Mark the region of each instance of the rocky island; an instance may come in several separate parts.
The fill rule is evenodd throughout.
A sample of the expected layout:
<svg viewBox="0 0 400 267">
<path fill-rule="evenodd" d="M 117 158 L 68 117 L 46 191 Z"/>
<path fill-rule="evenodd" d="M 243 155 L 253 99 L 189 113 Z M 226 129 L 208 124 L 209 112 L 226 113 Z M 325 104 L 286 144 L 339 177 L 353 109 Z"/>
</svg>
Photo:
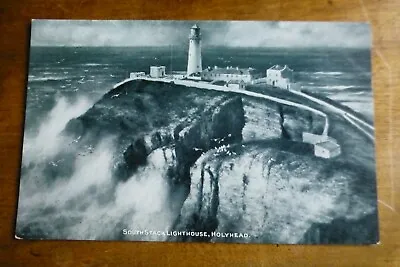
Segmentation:
<svg viewBox="0 0 400 267">
<path fill-rule="evenodd" d="M 269 101 L 227 93 L 189 88 L 185 86 L 144 80 L 136 80 L 124 84 L 108 92 L 85 113 L 69 121 L 63 133 L 72 140 L 70 148 L 55 157 L 64 159 L 62 164 L 48 166 L 46 172 L 51 172 L 54 182 L 66 176 L 73 168 L 73 159 L 77 154 L 86 155 L 96 149 L 104 138 L 111 138 L 114 146 L 111 175 L 114 189 L 133 180 L 159 179 L 166 190 L 166 196 L 159 197 L 169 201 L 162 206 L 164 210 L 156 210 L 145 215 L 164 218 L 163 213 L 168 212 L 168 219 L 162 224 L 163 230 L 219 232 L 239 232 L 248 234 L 247 239 L 231 237 L 218 238 L 210 236 L 196 237 L 145 237 L 150 240 L 186 240 L 220 242 L 317 243 L 331 242 L 336 234 L 341 233 L 347 243 L 362 242 L 378 237 L 368 230 L 376 227 L 377 219 L 374 214 L 376 194 L 372 189 L 375 179 L 372 162 L 373 144 L 358 131 L 335 114 L 331 115 L 330 135 L 335 137 L 343 147 L 343 153 L 334 159 L 324 159 L 313 156 L 313 146 L 302 142 L 301 135 L 304 131 L 318 133 L 322 131 L 324 120 L 312 113 Z M 118 237 L 126 239 L 143 240 L 140 236 L 122 236 L 118 231 L 114 234 L 105 234 L 102 239 L 114 239 Z M 157 169 L 156 177 L 146 177 L 147 168 Z M 118 226 L 122 228 L 140 227 L 120 222 Z M 136 211 L 134 205 L 125 216 L 134 216 Z M 116 196 L 111 194 L 108 201 L 117 201 Z M 29 226 L 20 231 L 29 235 Z M 102 194 L 95 201 L 104 201 Z"/>
</svg>

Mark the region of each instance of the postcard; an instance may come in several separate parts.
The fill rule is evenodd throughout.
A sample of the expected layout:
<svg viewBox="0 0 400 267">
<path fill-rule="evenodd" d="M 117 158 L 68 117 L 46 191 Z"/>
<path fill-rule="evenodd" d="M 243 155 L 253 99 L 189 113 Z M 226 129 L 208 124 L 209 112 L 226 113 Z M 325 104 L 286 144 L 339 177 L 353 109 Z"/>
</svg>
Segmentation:
<svg viewBox="0 0 400 267">
<path fill-rule="evenodd" d="M 27 88 L 27 97 L 19 195 L 15 237 L 21 239 L 151 241 L 184 242 L 290 244 L 375 244 L 379 241 L 376 182 L 373 93 L 371 85 L 371 33 L 369 25 L 364 23 L 265 21 L 188 21 L 32 20 Z"/>
</svg>

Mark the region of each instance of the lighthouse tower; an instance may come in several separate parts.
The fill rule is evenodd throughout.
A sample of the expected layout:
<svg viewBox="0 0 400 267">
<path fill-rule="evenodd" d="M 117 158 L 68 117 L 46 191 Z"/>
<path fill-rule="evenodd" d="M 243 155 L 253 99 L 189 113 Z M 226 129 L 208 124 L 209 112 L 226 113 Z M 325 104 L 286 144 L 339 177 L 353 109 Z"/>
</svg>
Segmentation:
<svg viewBox="0 0 400 267">
<path fill-rule="evenodd" d="M 194 73 L 198 73 L 202 71 L 201 50 L 201 36 L 200 29 L 196 23 L 191 29 L 190 31 L 189 40 L 188 61 L 187 68 L 187 76 L 189 76 Z"/>
</svg>

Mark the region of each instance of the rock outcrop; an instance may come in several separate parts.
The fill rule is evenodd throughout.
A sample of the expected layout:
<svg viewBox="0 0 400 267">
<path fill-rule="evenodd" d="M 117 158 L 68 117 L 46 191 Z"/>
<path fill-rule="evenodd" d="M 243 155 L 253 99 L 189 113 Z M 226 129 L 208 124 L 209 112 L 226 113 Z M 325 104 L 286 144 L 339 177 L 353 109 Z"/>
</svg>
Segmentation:
<svg viewBox="0 0 400 267">
<path fill-rule="evenodd" d="M 309 111 L 302 110 L 297 108 L 271 102 L 265 100 L 251 99 L 244 99 L 244 106 L 246 117 L 246 124 L 243 130 L 243 139 L 246 141 L 273 138 L 282 138 L 294 141 L 302 141 L 302 133 L 306 132 L 318 134 L 322 133 L 325 123 L 325 119 Z"/>
<path fill-rule="evenodd" d="M 178 182 L 183 181 L 190 182 L 188 174 L 189 168 L 201 154 L 215 147 L 230 143 L 242 142 L 242 129 L 245 122 L 242 98 L 231 94 L 194 90 L 183 86 L 144 81 L 133 81 L 109 92 L 89 110 L 81 116 L 69 122 L 66 129 L 67 133 L 80 140 L 79 144 L 88 143 L 95 145 L 98 139 L 108 135 L 116 136 L 117 149 L 115 175 L 118 180 L 126 180 L 138 167 L 146 164 L 147 155 L 159 148 L 172 145 L 175 147 L 176 165 L 170 173 L 174 172 L 177 176 L 172 179 Z"/>
<path fill-rule="evenodd" d="M 63 150 L 46 163 L 41 172 L 49 187 L 59 184 L 63 185 L 59 192 L 65 192 L 70 180 L 74 180 L 75 195 L 59 205 L 69 211 L 59 220 L 59 209 L 54 207 L 39 212 L 42 223 L 28 223 L 26 227 L 18 230 L 20 236 L 28 238 L 36 233 L 45 236 L 48 228 L 57 222 L 64 223 L 55 231 L 47 238 L 69 238 L 68 230 L 76 237 L 74 225 L 82 225 L 82 218 L 92 222 L 92 214 L 108 221 L 101 225 L 109 228 L 97 230 L 97 221 L 85 225 L 82 233 L 84 238 L 95 236 L 100 239 L 165 240 L 167 237 L 149 236 L 127 236 L 115 232 L 115 226 L 128 229 L 177 230 L 203 232 L 210 234 L 200 237 L 174 237 L 174 240 L 221 242 L 289 243 L 370 242 L 378 237 L 370 235 L 376 227 L 376 199 L 373 148 L 355 128 L 348 125 L 340 116 L 329 114 L 330 124 L 329 135 L 335 138 L 344 149 L 338 158 L 326 160 L 313 156 L 313 146 L 299 142 L 303 132 L 322 133 L 325 119 L 310 112 L 268 101 L 227 92 L 205 90 L 160 82 L 136 80 L 124 84 L 108 92 L 85 113 L 69 122 L 63 132 Z M 229 233 L 243 233 L 247 237 L 213 236 L 212 232 Z M 87 213 L 85 209 L 94 203 L 95 214 Z M 76 211 L 81 217 L 71 217 Z M 335 239 L 335 233 L 340 233 L 340 239 Z M 294 97 L 285 91 L 285 97 Z M 54 179 L 65 179 L 55 183 Z M 294 101 L 303 101 L 297 97 Z"/>
<path fill-rule="evenodd" d="M 379 235 L 376 230 L 378 227 L 378 217 L 376 213 L 371 213 L 356 219 L 350 219 L 343 217 L 334 219 L 329 223 L 316 223 L 311 226 L 300 241 L 300 243 L 309 244 L 352 244 L 356 243 L 361 244 L 379 243 Z"/>
<path fill-rule="evenodd" d="M 190 193 L 183 205 L 179 221 L 176 226 L 177 230 L 187 229 L 201 232 L 242 233 L 249 234 L 248 238 L 222 237 L 190 237 L 189 240 L 218 242 L 295 243 L 308 243 L 309 239 L 303 239 L 315 224 L 324 224 L 319 227 L 321 236 L 329 236 L 332 232 L 330 225 L 340 217 L 358 220 L 366 214 L 373 213 L 375 207 L 373 187 L 363 185 L 363 179 L 367 180 L 371 179 L 362 167 L 338 162 L 326 161 L 307 154 L 307 147 L 280 139 L 227 147 L 227 149 L 210 151 L 197 161 L 191 171 L 192 172 Z M 363 222 L 358 229 L 366 232 L 374 227 L 373 223 Z M 370 236 L 356 237 L 348 236 L 349 242 L 364 238 L 365 243 Z"/>
<path fill-rule="evenodd" d="M 267 101 L 225 93 L 190 88 L 160 82 L 132 81 L 109 92 L 86 113 L 70 122 L 65 131 L 78 140 L 74 146 L 86 147 L 95 146 L 98 141 L 106 136 L 113 136 L 116 144 L 115 161 L 113 173 L 116 182 L 128 180 L 139 168 L 148 166 L 149 154 L 153 158 L 161 154 L 162 176 L 169 181 L 171 197 L 184 186 L 183 197 L 172 197 L 176 203 L 171 204 L 179 215 L 172 228 L 176 230 L 187 230 L 213 232 L 240 232 L 248 234 L 249 238 L 185 237 L 189 240 L 223 242 L 312 243 L 316 236 L 331 237 L 332 225 L 346 225 L 339 219 L 358 221 L 366 214 L 355 214 L 361 210 L 370 214 L 374 213 L 376 196 L 375 187 L 368 183 L 375 181 L 373 172 L 366 169 L 361 160 L 348 161 L 345 156 L 354 157 L 350 152 L 343 153 L 343 157 L 328 161 L 314 157 L 312 146 L 301 142 L 302 132 L 322 133 L 325 119 L 310 112 Z M 340 138 L 348 133 L 341 133 L 345 128 L 339 118 L 335 118 L 331 133 L 341 142 Z M 362 138 L 355 138 L 356 142 L 363 142 Z"/>
<path fill-rule="evenodd" d="M 240 143 L 242 140 L 242 132 L 245 122 L 242 100 L 240 97 L 234 97 L 233 99 L 222 101 L 215 106 L 204 112 L 200 119 L 188 126 L 184 127 L 178 126 L 175 130 L 174 135 L 175 145 L 175 149 L 177 160 L 177 174 L 178 179 L 190 182 L 190 177 L 189 172 L 190 168 L 201 155 L 211 149 L 223 146 L 229 144 Z"/>
</svg>

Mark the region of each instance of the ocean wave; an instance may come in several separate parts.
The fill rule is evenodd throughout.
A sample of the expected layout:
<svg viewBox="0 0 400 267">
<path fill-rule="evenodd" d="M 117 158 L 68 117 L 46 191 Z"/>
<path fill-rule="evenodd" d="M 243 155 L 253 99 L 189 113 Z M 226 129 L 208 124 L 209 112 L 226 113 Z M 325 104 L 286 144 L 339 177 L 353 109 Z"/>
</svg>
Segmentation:
<svg viewBox="0 0 400 267">
<path fill-rule="evenodd" d="M 346 94 L 348 96 L 359 96 L 364 95 L 372 97 L 372 88 L 368 87 L 352 86 L 348 86 L 347 88 L 339 89 L 336 90 L 340 92 L 336 92 L 337 93 L 341 92 L 342 93 Z"/>
<path fill-rule="evenodd" d="M 344 73 L 342 72 L 326 72 L 321 71 L 317 72 L 314 72 L 314 74 L 321 75 L 335 75 L 333 76 L 341 75 Z"/>
<path fill-rule="evenodd" d="M 60 134 L 69 120 L 82 114 L 88 110 L 93 103 L 84 97 L 79 98 L 76 102 L 72 104 L 68 102 L 66 98 L 63 97 L 56 100 L 56 104 L 43 120 L 36 135 L 32 135 L 28 131 L 25 136 L 24 141 L 22 164 L 24 166 L 28 166 L 32 162 L 38 162 L 42 160 L 45 160 L 55 155 L 61 150 L 64 137 Z"/>
<path fill-rule="evenodd" d="M 359 90 L 357 91 L 353 91 L 351 94 L 351 95 L 356 96 L 364 95 L 372 97 L 372 91 Z"/>
<path fill-rule="evenodd" d="M 106 66 L 110 64 L 98 63 L 86 63 L 81 65 L 86 66 Z"/>
<path fill-rule="evenodd" d="M 321 88 L 326 89 L 341 90 L 345 90 L 353 88 L 355 88 L 355 86 L 341 85 L 336 85 L 332 86 L 324 86 Z"/>
<path fill-rule="evenodd" d="M 347 90 L 352 88 L 356 88 L 356 86 L 352 85 L 328 85 L 320 86 L 310 85 L 312 86 L 307 85 L 303 85 L 302 88 L 305 89 L 322 90 Z"/>
<path fill-rule="evenodd" d="M 30 235 L 42 235 L 41 238 L 70 239 L 112 239 L 121 238 L 118 234 L 123 227 L 141 230 L 148 229 L 169 229 L 180 212 L 171 206 L 170 188 L 165 176 L 169 166 L 164 160 L 165 154 L 163 149 L 155 150 L 148 158 L 148 165 L 140 168 L 126 182 L 115 185 L 112 172 L 113 160 L 116 155 L 114 138 L 104 138 L 96 147 L 92 147 L 89 153 L 75 157 L 72 172 L 61 180 L 50 183 L 46 179 L 45 166 L 50 164 L 56 167 L 63 164 L 64 158 L 58 160 L 53 157 L 47 157 L 47 162 L 37 162 L 38 158 L 34 158 L 34 163 L 40 167 L 25 174 L 19 200 L 19 205 L 17 223 L 17 231 L 23 232 L 27 231 Z M 71 150 L 68 142 L 60 142 L 63 151 Z M 143 237 L 147 240 L 165 240 L 165 237 Z M 127 239 L 136 239 L 128 236 Z"/>
<path fill-rule="evenodd" d="M 65 76 L 56 76 L 38 77 L 33 75 L 29 75 L 28 77 L 28 81 L 31 82 L 37 82 L 54 81 L 59 81 L 64 80 L 69 78 L 71 77 Z"/>
</svg>

